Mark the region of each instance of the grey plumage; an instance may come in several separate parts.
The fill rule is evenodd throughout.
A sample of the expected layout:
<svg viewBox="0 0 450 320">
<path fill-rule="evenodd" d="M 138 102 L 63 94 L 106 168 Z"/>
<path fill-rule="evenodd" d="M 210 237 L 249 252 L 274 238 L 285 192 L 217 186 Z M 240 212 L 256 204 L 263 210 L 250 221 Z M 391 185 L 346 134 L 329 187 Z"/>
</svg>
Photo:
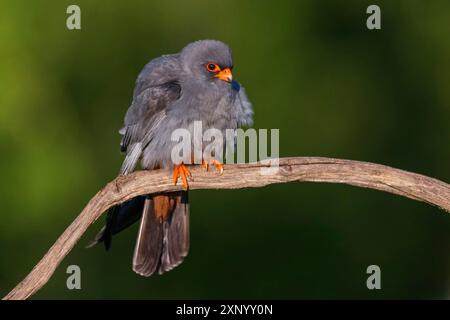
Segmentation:
<svg viewBox="0 0 450 320">
<path fill-rule="evenodd" d="M 201 40 L 187 45 L 180 53 L 162 56 L 152 60 L 146 65 L 138 76 L 133 94 L 133 101 L 125 116 L 125 126 L 119 131 L 122 136 L 121 149 L 126 155 L 119 174 L 127 174 L 134 171 L 140 160 L 142 169 L 172 168 L 171 151 L 176 142 L 171 141 L 171 134 L 175 129 L 182 128 L 192 131 L 193 121 L 202 121 L 203 130 L 215 128 L 223 132 L 227 129 L 235 129 L 241 126 L 248 126 L 252 124 L 253 111 L 244 89 L 236 82 L 226 82 L 212 76 L 205 66 L 212 62 L 223 68 L 233 69 L 233 62 L 230 48 L 222 42 L 213 40 Z M 180 263 L 187 254 L 189 246 L 189 208 L 186 192 L 176 194 L 166 194 L 162 197 L 148 197 L 135 202 L 133 208 L 143 209 L 143 213 L 133 261 L 133 270 L 147 277 L 157 271 L 162 273 L 171 269 Z M 127 213 L 126 205 L 122 205 L 110 211 L 105 229 L 96 238 L 97 242 L 105 241 L 122 228 L 125 219 L 116 219 Z M 162 219 L 158 211 L 167 212 L 167 219 Z"/>
</svg>

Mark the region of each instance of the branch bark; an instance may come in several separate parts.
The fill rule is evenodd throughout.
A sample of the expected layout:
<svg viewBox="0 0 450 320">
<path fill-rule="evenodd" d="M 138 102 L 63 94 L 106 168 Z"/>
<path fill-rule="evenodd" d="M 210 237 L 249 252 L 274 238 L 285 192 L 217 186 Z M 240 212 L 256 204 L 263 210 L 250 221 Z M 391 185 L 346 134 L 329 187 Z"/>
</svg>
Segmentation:
<svg viewBox="0 0 450 320">
<path fill-rule="evenodd" d="M 216 172 L 207 172 L 197 166 L 191 169 L 195 181 L 190 182 L 190 189 L 231 189 L 257 187 L 262 187 L 271 184 L 298 181 L 340 183 L 379 190 L 402 196 L 434 205 L 448 212 L 450 211 L 450 185 L 436 179 L 382 165 L 364 162 L 329 158 L 312 157 L 280 158 L 278 173 L 271 175 L 261 175 L 261 168 L 268 166 L 260 163 L 226 165 L 224 174 L 218 177 Z M 62 260 L 71 250 L 90 225 L 94 222 L 110 207 L 121 203 L 140 195 L 149 194 L 166 191 L 175 191 L 183 189 L 181 182 L 176 186 L 172 185 L 169 173 L 163 170 L 153 170 L 149 171 L 138 171 L 126 176 L 120 176 L 108 184 L 92 198 L 84 209 L 79 215 L 57 240 L 24 280 L 20 283 L 8 294 L 2 299 L 27 299 L 35 293 L 47 283 Z"/>
</svg>

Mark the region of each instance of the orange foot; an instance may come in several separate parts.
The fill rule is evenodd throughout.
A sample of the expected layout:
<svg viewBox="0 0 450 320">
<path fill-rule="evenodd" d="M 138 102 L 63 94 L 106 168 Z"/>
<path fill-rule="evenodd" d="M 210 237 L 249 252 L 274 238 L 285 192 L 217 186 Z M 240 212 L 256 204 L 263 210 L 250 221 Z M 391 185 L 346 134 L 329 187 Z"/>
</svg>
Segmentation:
<svg viewBox="0 0 450 320">
<path fill-rule="evenodd" d="M 187 178 L 193 177 L 192 176 L 186 165 L 182 164 L 176 165 L 174 167 L 173 178 L 173 182 L 175 186 L 177 182 L 179 177 L 181 177 L 183 182 L 184 187 L 187 191 L 188 189 L 188 182 Z"/>
<path fill-rule="evenodd" d="M 222 164 L 217 160 L 213 160 L 212 163 L 216 168 L 219 172 L 220 175 L 222 175 L 224 170 L 223 168 L 223 164 Z"/>
<path fill-rule="evenodd" d="M 224 170 L 223 168 L 223 164 L 222 164 L 217 160 L 213 160 L 212 163 L 216 168 L 219 172 L 220 175 L 222 175 Z M 207 170 L 208 170 L 209 165 L 207 161 L 206 160 L 202 160 L 201 167 Z"/>
<path fill-rule="evenodd" d="M 208 162 L 206 160 L 202 160 L 201 167 L 205 169 L 206 170 L 208 170 L 208 166 L 209 166 Z"/>
</svg>

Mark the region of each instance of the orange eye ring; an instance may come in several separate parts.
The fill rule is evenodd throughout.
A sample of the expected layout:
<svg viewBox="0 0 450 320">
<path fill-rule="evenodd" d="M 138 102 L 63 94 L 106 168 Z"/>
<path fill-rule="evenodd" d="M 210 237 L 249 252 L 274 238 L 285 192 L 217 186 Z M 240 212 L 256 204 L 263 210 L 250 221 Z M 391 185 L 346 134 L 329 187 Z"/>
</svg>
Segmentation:
<svg viewBox="0 0 450 320">
<path fill-rule="evenodd" d="M 206 68 L 208 72 L 212 73 L 216 73 L 221 71 L 220 67 L 217 64 L 210 62 L 206 64 Z"/>
</svg>

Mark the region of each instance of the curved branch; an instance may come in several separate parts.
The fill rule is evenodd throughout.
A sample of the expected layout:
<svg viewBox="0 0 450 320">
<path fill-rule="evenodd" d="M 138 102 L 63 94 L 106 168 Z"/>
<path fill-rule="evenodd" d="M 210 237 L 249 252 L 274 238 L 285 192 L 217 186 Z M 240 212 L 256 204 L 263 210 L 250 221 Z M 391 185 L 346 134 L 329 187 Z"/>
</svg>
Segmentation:
<svg viewBox="0 0 450 320">
<path fill-rule="evenodd" d="M 261 187 L 271 184 L 298 181 L 341 183 L 384 191 L 431 204 L 450 212 L 450 185 L 436 179 L 386 166 L 371 163 L 330 158 L 310 157 L 280 158 L 278 172 L 272 175 L 261 175 L 261 169 L 268 166 L 260 163 L 226 165 L 224 174 L 218 177 L 216 172 L 207 172 L 197 166 L 191 170 L 195 180 L 190 183 L 190 189 L 230 189 L 256 187 Z M 25 279 L 14 288 L 4 299 L 26 299 L 35 293 L 48 282 L 57 267 L 74 246 L 90 225 L 95 221 L 110 207 L 140 195 L 169 191 L 182 190 L 182 184 L 174 186 L 167 171 L 159 170 L 151 171 L 139 171 L 126 176 L 120 176 L 108 184 L 92 198 L 80 214 L 58 239 Z"/>
</svg>

